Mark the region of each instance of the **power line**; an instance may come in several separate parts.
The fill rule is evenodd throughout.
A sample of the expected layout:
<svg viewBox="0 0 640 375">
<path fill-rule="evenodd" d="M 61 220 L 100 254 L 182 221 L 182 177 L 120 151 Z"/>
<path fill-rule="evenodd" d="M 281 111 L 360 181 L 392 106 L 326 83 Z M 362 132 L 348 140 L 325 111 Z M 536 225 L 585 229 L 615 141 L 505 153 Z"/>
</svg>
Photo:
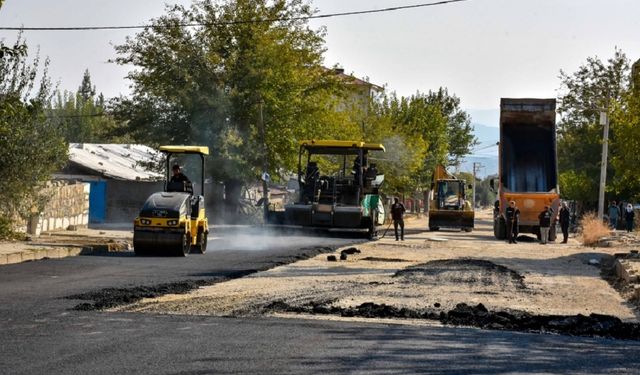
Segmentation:
<svg viewBox="0 0 640 375">
<path fill-rule="evenodd" d="M 91 26 L 69 27 L 4 27 L 0 26 L 0 30 L 11 31 L 76 31 L 99 30 L 112 30 L 141 29 L 152 26 L 158 28 L 177 28 L 188 27 L 211 26 L 217 26 L 241 24 L 264 23 L 318 19 L 348 16 L 389 12 L 394 11 L 428 7 L 468 1 L 471 0 L 444 0 L 442 1 L 400 6 L 377 9 L 324 14 L 315 15 L 303 17 L 279 18 L 255 20 L 242 20 L 226 22 L 200 23 L 179 23 L 171 25 L 140 25 L 118 26 Z"/>
<path fill-rule="evenodd" d="M 477 148 L 472 149 L 471 151 L 474 152 L 490 148 L 495 147 L 499 145 L 499 142 L 494 142 L 496 143 L 492 143 L 489 145 Z"/>
</svg>

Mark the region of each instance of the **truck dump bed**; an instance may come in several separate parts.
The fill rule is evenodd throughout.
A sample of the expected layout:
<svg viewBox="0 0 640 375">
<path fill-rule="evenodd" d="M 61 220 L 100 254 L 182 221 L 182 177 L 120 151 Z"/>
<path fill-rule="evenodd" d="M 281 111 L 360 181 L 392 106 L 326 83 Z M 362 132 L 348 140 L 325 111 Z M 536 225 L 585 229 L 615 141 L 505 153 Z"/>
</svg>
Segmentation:
<svg viewBox="0 0 640 375">
<path fill-rule="evenodd" d="M 502 186 L 505 192 L 556 192 L 557 184 L 557 172 L 555 126 L 555 99 L 502 99 L 500 123 L 501 129 L 501 152 L 500 157 Z"/>
<path fill-rule="evenodd" d="M 501 103 L 500 126 L 499 200 L 494 217 L 494 232 L 496 237 L 501 239 L 506 237 L 505 211 L 509 201 L 515 201 L 521 213 L 518 232 L 539 234 L 538 215 L 547 205 L 558 213 L 559 202 L 555 123 L 555 99 L 510 99 L 502 98 Z M 555 230 L 553 225 L 550 232 L 550 240 L 555 239 Z"/>
</svg>

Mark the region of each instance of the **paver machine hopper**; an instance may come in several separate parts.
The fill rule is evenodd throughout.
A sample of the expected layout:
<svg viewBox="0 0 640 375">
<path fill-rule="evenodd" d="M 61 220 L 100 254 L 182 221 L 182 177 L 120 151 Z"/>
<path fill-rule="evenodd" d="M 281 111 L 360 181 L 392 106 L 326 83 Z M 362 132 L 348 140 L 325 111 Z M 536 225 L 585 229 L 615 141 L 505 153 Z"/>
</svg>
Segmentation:
<svg viewBox="0 0 640 375">
<path fill-rule="evenodd" d="M 209 154 L 208 146 L 162 146 L 158 149 L 166 155 L 166 179 L 164 191 L 152 194 L 146 201 L 138 216 L 134 221 L 134 235 L 133 244 L 136 255 L 165 255 L 186 256 L 192 251 L 204 254 L 207 246 L 207 237 L 209 232 L 208 221 L 205 210 L 204 185 L 205 156 Z M 171 181 L 172 164 L 178 157 L 192 159 L 195 155 L 199 161 L 201 180 L 199 186 L 190 181 Z M 194 194 L 194 186 L 198 192 Z"/>
</svg>

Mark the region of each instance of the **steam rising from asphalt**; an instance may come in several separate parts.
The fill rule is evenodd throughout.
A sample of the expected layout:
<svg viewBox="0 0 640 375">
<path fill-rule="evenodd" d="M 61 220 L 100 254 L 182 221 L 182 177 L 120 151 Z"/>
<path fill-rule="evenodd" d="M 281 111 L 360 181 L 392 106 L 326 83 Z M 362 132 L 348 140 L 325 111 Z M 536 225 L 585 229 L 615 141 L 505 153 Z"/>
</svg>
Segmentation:
<svg viewBox="0 0 640 375">
<path fill-rule="evenodd" d="M 250 226 L 230 226 L 214 228 L 209 237 L 208 251 L 255 251 L 276 250 L 302 248 L 312 248 L 328 246 L 328 247 L 341 246 L 359 241 L 355 238 L 341 237 L 330 235 L 315 234 L 307 232 L 287 232 L 277 229 L 249 227 Z"/>
<path fill-rule="evenodd" d="M 375 162 L 382 173 L 389 173 L 394 170 L 402 170 L 408 165 L 410 165 L 415 155 L 411 152 L 411 148 L 407 146 L 404 140 L 399 135 L 394 135 L 383 140 L 382 143 L 385 147 L 386 151 L 383 153 L 379 152 L 375 152 L 369 157 L 370 163 Z"/>
</svg>

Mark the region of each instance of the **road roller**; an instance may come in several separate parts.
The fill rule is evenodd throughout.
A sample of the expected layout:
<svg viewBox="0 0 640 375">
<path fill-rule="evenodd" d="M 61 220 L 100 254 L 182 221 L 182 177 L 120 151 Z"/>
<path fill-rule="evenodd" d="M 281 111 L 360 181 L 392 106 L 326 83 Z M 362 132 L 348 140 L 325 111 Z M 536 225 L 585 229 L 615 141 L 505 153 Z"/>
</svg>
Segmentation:
<svg viewBox="0 0 640 375">
<path fill-rule="evenodd" d="M 205 146 L 161 146 L 158 150 L 165 154 L 166 164 L 166 178 L 163 191 L 154 193 L 147 199 L 138 216 L 134 221 L 134 230 L 133 247 L 136 255 L 160 255 L 187 256 L 190 252 L 204 254 L 207 247 L 207 239 L 209 231 L 208 222 L 205 210 L 204 185 L 205 165 L 205 156 L 209 154 L 209 149 Z M 172 178 L 171 174 L 174 169 L 179 169 L 177 164 L 171 165 L 178 159 L 192 158 L 191 155 L 199 156 L 201 181 L 199 188 L 185 176 L 180 173 L 182 178 Z"/>
</svg>

